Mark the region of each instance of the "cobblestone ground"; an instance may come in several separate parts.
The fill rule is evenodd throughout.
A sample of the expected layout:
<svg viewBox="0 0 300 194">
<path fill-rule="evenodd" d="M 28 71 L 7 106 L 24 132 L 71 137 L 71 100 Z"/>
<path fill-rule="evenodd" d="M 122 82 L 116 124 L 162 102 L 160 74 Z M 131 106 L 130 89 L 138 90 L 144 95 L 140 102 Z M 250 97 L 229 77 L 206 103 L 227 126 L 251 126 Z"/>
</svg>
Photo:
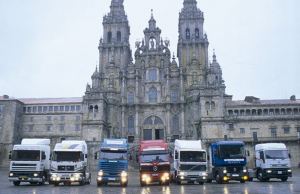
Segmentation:
<svg viewBox="0 0 300 194">
<path fill-rule="evenodd" d="M 24 184 L 17 187 L 13 186 L 7 179 L 8 174 L 7 170 L 0 169 L 0 193 L 3 194 L 161 194 L 159 193 L 166 194 L 215 194 L 300 194 L 300 169 L 295 169 L 293 172 L 293 177 L 286 182 L 281 182 L 276 180 L 266 183 L 262 183 L 255 180 L 254 181 L 243 184 L 236 182 L 221 185 L 214 183 L 202 185 L 180 185 L 172 184 L 169 186 L 157 186 L 157 185 L 141 188 L 139 185 L 138 176 L 138 172 L 130 172 L 129 176 L 130 180 L 128 188 L 121 188 L 117 186 L 111 186 L 97 187 L 96 185 L 95 176 L 93 176 L 93 181 L 91 185 L 81 186 L 74 185 L 70 186 L 64 186 L 54 187 L 53 185 L 35 186 Z"/>
</svg>

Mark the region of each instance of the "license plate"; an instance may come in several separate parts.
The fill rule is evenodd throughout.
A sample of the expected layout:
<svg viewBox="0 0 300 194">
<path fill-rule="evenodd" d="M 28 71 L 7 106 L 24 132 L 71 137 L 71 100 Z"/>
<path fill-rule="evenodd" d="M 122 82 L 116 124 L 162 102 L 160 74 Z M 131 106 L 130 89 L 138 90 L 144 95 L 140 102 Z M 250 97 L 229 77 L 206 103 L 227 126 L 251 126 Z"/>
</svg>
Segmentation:
<svg viewBox="0 0 300 194">
<path fill-rule="evenodd" d="M 115 181 L 117 179 L 115 178 L 108 178 L 109 181 Z"/>
<path fill-rule="evenodd" d="M 157 177 L 159 175 L 157 174 L 152 174 L 152 176 Z"/>
<path fill-rule="evenodd" d="M 278 171 L 278 174 L 282 174 L 282 171 Z"/>
<path fill-rule="evenodd" d="M 20 177 L 19 178 L 19 179 L 24 180 L 28 179 L 28 177 L 26 176 L 22 176 Z"/>
<path fill-rule="evenodd" d="M 239 175 L 237 174 L 232 174 L 233 177 L 239 177 Z"/>
</svg>

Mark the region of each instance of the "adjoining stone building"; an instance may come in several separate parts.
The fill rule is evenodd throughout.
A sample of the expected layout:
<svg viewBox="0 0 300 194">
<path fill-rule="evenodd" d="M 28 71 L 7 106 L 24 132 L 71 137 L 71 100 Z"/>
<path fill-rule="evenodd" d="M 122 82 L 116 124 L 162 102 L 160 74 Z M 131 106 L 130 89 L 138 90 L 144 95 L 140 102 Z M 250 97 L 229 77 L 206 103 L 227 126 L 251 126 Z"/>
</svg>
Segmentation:
<svg viewBox="0 0 300 194">
<path fill-rule="evenodd" d="M 300 161 L 300 101 L 294 96 L 285 100 L 263 100 L 253 97 L 247 97 L 242 101 L 234 101 L 231 96 L 226 94 L 221 68 L 213 52 L 213 60 L 209 61 L 208 48 L 209 44 L 207 36 L 203 31 L 204 14 L 197 8 L 197 0 L 184 0 L 183 7 L 179 15 L 177 58 L 171 54 L 169 41 L 161 38 L 161 29 L 156 26 L 156 21 L 152 14 L 145 30 L 142 41 L 136 41 L 135 50 L 133 54 L 129 41 L 130 31 L 129 22 L 123 6 L 123 0 L 112 0 L 109 13 L 103 19 L 103 36 L 100 40 L 99 47 L 99 65 L 91 77 L 92 83 L 87 85 L 86 90 L 83 97 L 75 98 L 12 99 L 7 96 L 0 97 L 0 159 L 0 165 L 7 165 L 8 153 L 14 143 L 20 143 L 21 139 L 29 137 L 50 138 L 53 145 L 64 139 L 82 139 L 87 140 L 91 153 L 95 152 L 100 141 L 106 137 L 118 138 L 122 137 L 134 142 L 141 140 L 158 139 L 164 139 L 170 142 L 177 138 L 186 139 L 201 139 L 207 145 L 214 141 L 222 139 L 238 139 L 246 142 L 251 153 L 255 144 L 261 142 L 283 142 L 287 144 L 293 157 L 293 166 L 297 166 Z"/>
</svg>

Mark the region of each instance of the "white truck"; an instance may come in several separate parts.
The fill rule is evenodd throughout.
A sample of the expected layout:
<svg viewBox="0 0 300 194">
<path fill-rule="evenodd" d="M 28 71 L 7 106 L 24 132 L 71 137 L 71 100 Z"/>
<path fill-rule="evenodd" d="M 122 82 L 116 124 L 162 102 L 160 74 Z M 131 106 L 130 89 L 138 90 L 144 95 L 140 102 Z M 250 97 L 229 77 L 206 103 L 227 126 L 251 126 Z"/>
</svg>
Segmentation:
<svg viewBox="0 0 300 194">
<path fill-rule="evenodd" d="M 72 183 L 78 183 L 81 185 L 90 184 L 91 180 L 91 175 L 88 170 L 88 150 L 87 145 L 85 141 L 66 140 L 56 144 L 52 154 L 51 167 L 51 172 L 50 183 L 58 186 L 61 182 L 65 185 L 69 185 Z"/>
<path fill-rule="evenodd" d="M 285 144 L 281 143 L 267 143 L 263 144 L 257 144 L 255 147 L 255 164 L 256 176 L 259 181 L 269 181 L 270 178 L 275 178 L 280 179 L 283 181 L 287 181 L 288 177 L 292 176 L 291 164 L 290 159 L 290 155 L 287 148 Z"/>
<path fill-rule="evenodd" d="M 207 181 L 208 176 L 207 169 L 207 155 L 206 150 L 203 150 L 201 140 L 196 141 L 192 140 L 175 140 L 173 159 L 174 157 L 174 171 L 172 174 L 173 179 L 177 184 L 181 184 L 183 182 L 193 183 L 198 182 L 196 183 L 202 184 Z"/>
<path fill-rule="evenodd" d="M 21 182 L 28 182 L 31 184 L 43 184 L 48 181 L 49 177 L 50 165 L 50 139 L 23 139 L 20 145 L 14 145 L 13 149 L 10 155 L 11 162 L 10 163 L 10 170 L 8 179 L 16 186 L 19 186 Z"/>
</svg>

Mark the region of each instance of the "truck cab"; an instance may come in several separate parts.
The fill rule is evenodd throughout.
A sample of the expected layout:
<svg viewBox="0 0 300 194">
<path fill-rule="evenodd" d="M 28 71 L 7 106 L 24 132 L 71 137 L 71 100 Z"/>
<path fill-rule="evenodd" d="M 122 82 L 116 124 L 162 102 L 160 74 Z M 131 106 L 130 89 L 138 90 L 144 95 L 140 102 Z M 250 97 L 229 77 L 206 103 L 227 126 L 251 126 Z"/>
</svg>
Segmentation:
<svg viewBox="0 0 300 194">
<path fill-rule="evenodd" d="M 48 181 L 49 177 L 50 161 L 50 139 L 23 139 L 20 145 L 14 145 L 13 149 L 10 156 L 11 161 L 10 164 L 10 170 L 8 180 L 14 184 L 15 186 L 19 186 L 21 182 L 28 182 L 31 184 L 43 184 Z"/>
<path fill-rule="evenodd" d="M 91 175 L 88 170 L 88 160 L 87 153 L 88 155 L 87 146 L 86 141 L 66 140 L 59 143 L 57 143 L 53 151 L 51 165 L 51 175 L 50 182 L 56 186 L 57 186 L 61 183 L 68 185 L 72 183 L 78 183 L 81 185 L 90 184 L 91 179 Z"/>
<path fill-rule="evenodd" d="M 157 182 L 163 185 L 169 185 L 170 181 L 170 155 L 168 149 L 168 144 L 163 140 L 150 140 L 146 141 L 142 141 L 140 142 L 139 151 L 139 155 L 140 177 L 140 185 L 143 186 L 150 184 L 150 183 Z"/>
<path fill-rule="evenodd" d="M 129 147 L 126 139 L 104 139 L 103 143 L 100 146 L 98 157 L 96 154 L 96 159 L 98 158 L 99 159 L 98 166 L 97 186 L 102 186 L 103 184 L 112 183 L 120 183 L 121 186 L 126 187 L 128 184 L 128 149 Z"/>
<path fill-rule="evenodd" d="M 219 141 L 211 144 L 210 149 L 210 156 L 211 174 L 214 180 L 218 183 L 226 183 L 231 180 L 235 180 L 244 183 L 249 179 L 248 169 L 246 168 L 247 162 L 244 142 L 240 141 Z"/>
<path fill-rule="evenodd" d="M 207 157 L 206 150 L 202 149 L 202 145 L 201 140 L 197 141 L 189 140 L 175 140 L 173 158 L 174 156 L 174 167 L 175 171 L 173 176 L 175 181 L 179 184 L 183 182 L 193 183 L 198 182 L 196 183 L 202 184 L 207 181 L 207 175 L 208 177 L 207 168 Z"/>
<path fill-rule="evenodd" d="M 266 143 L 264 144 L 257 144 L 255 147 L 255 157 L 256 175 L 257 179 L 261 181 L 269 181 L 270 178 L 275 178 L 280 179 L 283 181 L 287 181 L 288 177 L 292 177 L 292 172 L 291 167 L 290 156 L 287 148 L 285 144 L 281 143 Z"/>
</svg>

